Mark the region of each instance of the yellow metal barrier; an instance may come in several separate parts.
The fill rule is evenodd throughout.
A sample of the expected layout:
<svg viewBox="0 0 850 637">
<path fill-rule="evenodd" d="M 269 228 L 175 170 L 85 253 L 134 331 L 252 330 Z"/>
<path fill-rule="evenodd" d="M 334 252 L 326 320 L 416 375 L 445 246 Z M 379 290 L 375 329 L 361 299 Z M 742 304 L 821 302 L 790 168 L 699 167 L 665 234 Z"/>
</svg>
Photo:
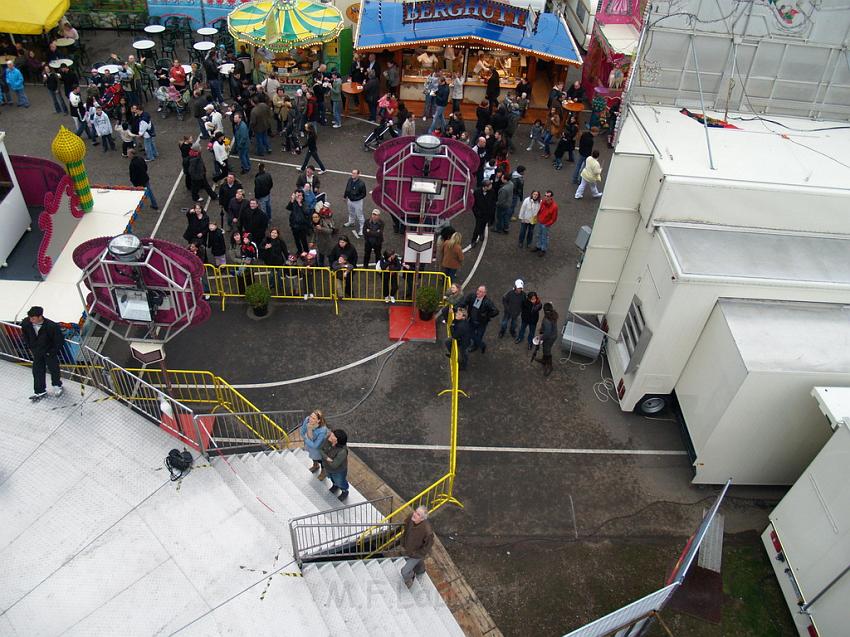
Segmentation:
<svg viewBox="0 0 850 637">
<path fill-rule="evenodd" d="M 161 389 L 168 389 L 171 396 L 182 403 L 199 403 L 212 407 L 211 414 L 221 409 L 229 413 L 266 445 L 276 449 L 286 448 L 290 445 L 288 433 L 223 379 L 208 371 L 180 370 L 167 370 L 167 380 L 161 369 L 131 369 L 127 370 L 152 385 Z"/>
<path fill-rule="evenodd" d="M 398 302 L 407 303 L 412 302 L 414 287 L 434 287 L 440 296 L 444 296 L 451 284 L 449 277 L 442 272 L 422 271 L 417 275 L 413 270 L 404 270 L 397 272 L 380 271 L 369 268 L 358 268 L 348 271 L 333 271 L 327 267 L 247 265 L 229 264 L 217 267 L 206 263 L 205 272 L 210 296 L 220 298 L 222 312 L 226 306 L 226 299 L 243 297 L 247 286 L 257 282 L 266 285 L 275 299 L 301 299 L 332 300 L 338 315 L 338 301 L 382 302 L 390 295 Z"/>
<path fill-rule="evenodd" d="M 438 393 L 439 396 L 449 392 L 451 400 L 449 466 L 446 474 L 415 496 L 384 517 L 382 521 L 363 532 L 358 539 L 358 543 L 361 548 L 369 546 L 371 540 L 385 532 L 388 524 L 401 524 L 409 512 L 420 506 L 425 506 L 431 514 L 446 504 L 454 504 L 462 508 L 462 504 L 453 494 L 456 468 L 458 416 L 459 397 L 468 395 L 459 388 L 459 354 L 457 341 L 452 341 L 449 366 L 450 370 L 451 387 Z M 403 532 L 400 530 L 383 541 L 378 548 L 364 557 L 367 559 L 392 547 L 399 541 Z M 454 313 L 450 310 L 447 322 L 450 331 Z"/>
<path fill-rule="evenodd" d="M 380 271 L 374 269 L 354 268 L 344 278 L 341 271 L 332 273 L 335 281 L 335 292 L 340 300 L 353 301 L 384 301 L 386 297 L 391 296 L 398 302 L 412 302 L 414 287 L 434 287 L 440 296 L 444 295 L 451 283 L 449 277 L 442 272 L 422 271 L 417 275 L 413 270 L 404 270 L 396 272 Z"/>
</svg>

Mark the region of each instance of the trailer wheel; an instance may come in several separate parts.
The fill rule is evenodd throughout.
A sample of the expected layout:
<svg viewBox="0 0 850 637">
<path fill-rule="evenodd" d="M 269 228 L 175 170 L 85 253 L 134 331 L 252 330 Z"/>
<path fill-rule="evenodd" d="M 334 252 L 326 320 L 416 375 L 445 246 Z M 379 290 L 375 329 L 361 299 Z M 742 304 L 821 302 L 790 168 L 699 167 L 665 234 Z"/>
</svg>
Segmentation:
<svg viewBox="0 0 850 637">
<path fill-rule="evenodd" d="M 636 409 L 637 413 L 644 416 L 654 416 L 661 413 L 666 410 L 669 405 L 669 396 L 663 395 L 645 395 L 638 403 Z"/>
</svg>

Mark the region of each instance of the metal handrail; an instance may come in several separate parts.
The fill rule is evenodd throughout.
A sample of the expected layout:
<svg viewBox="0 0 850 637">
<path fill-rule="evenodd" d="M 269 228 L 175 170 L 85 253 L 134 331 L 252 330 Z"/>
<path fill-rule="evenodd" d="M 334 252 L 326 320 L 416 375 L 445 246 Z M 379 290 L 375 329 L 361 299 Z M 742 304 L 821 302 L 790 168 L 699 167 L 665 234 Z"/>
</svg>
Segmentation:
<svg viewBox="0 0 850 637">
<path fill-rule="evenodd" d="M 370 554 L 386 534 L 396 532 L 399 525 L 392 523 L 381 525 L 382 514 L 379 508 L 386 510 L 393 508 L 392 495 L 373 500 L 361 502 L 337 508 L 301 516 L 289 520 L 293 557 L 300 565 L 304 562 L 338 556 L 355 557 Z M 367 529 L 376 529 L 371 535 L 372 543 L 367 545 L 359 540 Z"/>
</svg>

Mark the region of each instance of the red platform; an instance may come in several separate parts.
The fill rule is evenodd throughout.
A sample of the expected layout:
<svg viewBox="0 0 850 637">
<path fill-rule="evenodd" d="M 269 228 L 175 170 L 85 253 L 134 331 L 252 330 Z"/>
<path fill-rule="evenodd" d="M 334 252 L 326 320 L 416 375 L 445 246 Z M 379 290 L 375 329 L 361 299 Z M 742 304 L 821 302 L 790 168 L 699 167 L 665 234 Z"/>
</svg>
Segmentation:
<svg viewBox="0 0 850 637">
<path fill-rule="evenodd" d="M 411 305 L 399 306 L 394 305 L 389 308 L 389 339 L 396 341 L 401 340 L 412 341 L 436 342 L 436 320 L 422 321 L 419 317 L 418 310 Z M 411 319 L 414 320 L 411 326 Z"/>
</svg>

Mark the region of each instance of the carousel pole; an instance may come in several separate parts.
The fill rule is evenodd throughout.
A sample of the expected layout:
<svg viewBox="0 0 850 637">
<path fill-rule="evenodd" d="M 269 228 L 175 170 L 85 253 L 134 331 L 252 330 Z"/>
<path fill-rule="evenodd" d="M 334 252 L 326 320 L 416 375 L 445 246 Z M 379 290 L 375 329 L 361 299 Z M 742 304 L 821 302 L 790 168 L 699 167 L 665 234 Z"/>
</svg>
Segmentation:
<svg viewBox="0 0 850 637">
<path fill-rule="evenodd" d="M 51 149 L 54 156 L 65 165 L 66 172 L 72 179 L 74 189 L 79 198 L 81 209 L 86 212 L 91 211 L 93 207 L 93 201 L 87 173 L 83 159 L 86 153 L 86 146 L 81 138 L 61 125 L 60 130 L 54 138 L 51 145 Z"/>
</svg>

